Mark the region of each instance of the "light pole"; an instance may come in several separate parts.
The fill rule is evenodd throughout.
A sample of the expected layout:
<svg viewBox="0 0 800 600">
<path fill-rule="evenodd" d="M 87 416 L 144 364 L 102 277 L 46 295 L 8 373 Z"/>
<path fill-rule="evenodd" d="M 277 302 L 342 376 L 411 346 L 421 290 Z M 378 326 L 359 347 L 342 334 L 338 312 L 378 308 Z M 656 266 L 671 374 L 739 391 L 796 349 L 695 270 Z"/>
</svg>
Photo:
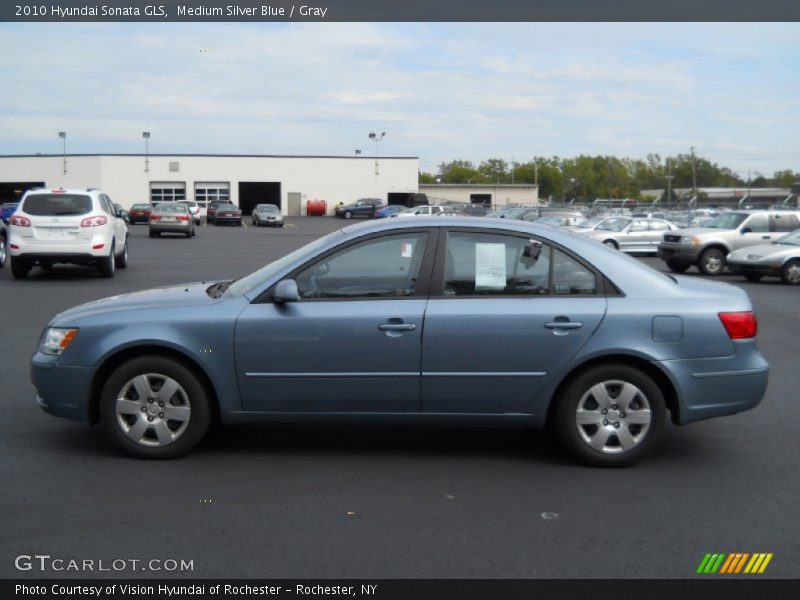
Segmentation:
<svg viewBox="0 0 800 600">
<path fill-rule="evenodd" d="M 378 148 L 378 143 L 383 139 L 387 132 L 382 132 L 379 137 L 375 132 L 370 132 L 368 137 L 375 142 L 375 175 L 379 175 L 379 168 L 378 155 L 379 157 Z"/>
<path fill-rule="evenodd" d="M 145 172 L 149 172 L 149 140 L 151 135 L 149 131 L 142 132 L 142 136 L 145 142 Z"/>
<path fill-rule="evenodd" d="M 66 147 L 66 132 L 61 131 L 57 134 L 62 140 L 62 146 L 63 168 L 63 174 L 67 174 L 67 170 Z"/>
<path fill-rule="evenodd" d="M 361 155 L 361 150 L 359 149 L 355 149 L 355 155 L 357 156 Z"/>
</svg>

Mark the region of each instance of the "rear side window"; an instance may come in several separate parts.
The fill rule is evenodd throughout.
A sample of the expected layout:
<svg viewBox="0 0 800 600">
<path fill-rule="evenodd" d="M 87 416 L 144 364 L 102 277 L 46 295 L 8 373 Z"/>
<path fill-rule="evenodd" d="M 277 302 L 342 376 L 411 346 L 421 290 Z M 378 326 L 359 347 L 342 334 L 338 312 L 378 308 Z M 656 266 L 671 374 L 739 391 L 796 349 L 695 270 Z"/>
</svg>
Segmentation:
<svg viewBox="0 0 800 600">
<path fill-rule="evenodd" d="M 33 216 L 65 216 L 86 214 L 92 211 L 92 201 L 91 197 L 87 195 L 65 194 L 37 194 L 26 197 L 23 203 L 22 210 L 26 213 Z"/>
<path fill-rule="evenodd" d="M 800 222 L 795 214 L 777 214 L 773 216 L 773 231 L 778 232 L 788 232 L 800 228 Z"/>
</svg>

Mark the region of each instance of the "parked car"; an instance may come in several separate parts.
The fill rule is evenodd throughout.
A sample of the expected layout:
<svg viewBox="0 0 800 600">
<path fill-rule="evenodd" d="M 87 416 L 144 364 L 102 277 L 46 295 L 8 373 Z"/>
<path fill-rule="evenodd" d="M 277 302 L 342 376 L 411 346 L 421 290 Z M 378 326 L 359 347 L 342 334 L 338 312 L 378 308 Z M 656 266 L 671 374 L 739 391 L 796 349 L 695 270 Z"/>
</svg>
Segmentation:
<svg viewBox="0 0 800 600">
<path fill-rule="evenodd" d="M 500 215 L 498 218 L 523 220 L 524 221 L 535 221 L 540 218 L 540 214 L 539 209 L 528 207 L 516 207 L 511 209 Z"/>
<path fill-rule="evenodd" d="M 123 206 L 118 203 L 112 203 L 115 209 L 118 216 L 124 220 L 126 224 L 130 225 L 130 218 L 129 213 Z"/>
<path fill-rule="evenodd" d="M 443 201 L 440 206 L 448 208 L 457 212 L 463 216 L 487 216 L 491 209 L 482 203 L 473 203 L 454 201 Z"/>
<path fill-rule="evenodd" d="M 7 229 L 4 223 L 0 219 L 0 268 L 3 268 L 6 262 L 8 254 L 8 234 Z"/>
<path fill-rule="evenodd" d="M 349 219 L 356 217 L 374 218 L 379 210 L 385 206 L 384 200 L 375 198 L 362 198 L 349 205 L 337 205 L 335 208 L 335 215 L 342 218 Z"/>
<path fill-rule="evenodd" d="M 593 231 L 605 223 L 623 218 L 616 216 L 607 216 L 598 216 L 590 218 L 583 226 L 574 228 L 573 231 L 577 233 L 584 233 Z"/>
<path fill-rule="evenodd" d="M 278 227 L 283 227 L 284 223 L 283 216 L 279 207 L 273 204 L 257 204 L 252 213 L 252 221 L 254 226 L 262 226 L 262 225 Z"/>
<path fill-rule="evenodd" d="M 9 218 L 9 238 L 8 242 L 12 274 L 17 279 L 25 279 L 35 265 L 48 269 L 56 264 L 65 263 L 97 267 L 102 277 L 113 278 L 116 268 L 127 268 L 128 256 L 128 226 L 107 194 L 95 188 L 83 189 L 60 189 L 37 189 L 26 192 L 14 214 Z"/>
<path fill-rule="evenodd" d="M 19 204 L 15 202 L 8 202 L 0 204 L 0 221 L 7 224 L 10 217 L 15 211 Z"/>
<path fill-rule="evenodd" d="M 584 231 L 578 230 L 581 234 L 601 242 L 613 248 L 625 252 L 648 253 L 657 254 L 659 245 L 665 232 L 676 231 L 678 227 L 662 219 L 648 218 L 616 218 L 609 221 L 605 221 L 594 230 Z"/>
<path fill-rule="evenodd" d="M 757 282 L 765 276 L 778 276 L 785 284 L 800 285 L 800 228 L 770 243 L 751 246 L 729 253 L 726 259 L 726 263 L 733 272 L 743 275 L 748 281 Z"/>
<path fill-rule="evenodd" d="M 583 228 L 588 223 L 588 219 L 581 213 L 576 211 L 567 211 L 563 212 L 553 211 L 542 212 L 540 217 L 534 219 L 534 222 L 539 222 L 564 228 Z"/>
<path fill-rule="evenodd" d="M 389 205 L 382 208 L 376 212 L 375 217 L 378 218 L 389 218 L 394 217 L 411 209 L 403 205 Z"/>
<path fill-rule="evenodd" d="M 230 204 L 230 201 L 223 201 L 216 200 L 212 201 L 209 201 L 206 210 L 206 215 L 207 223 L 215 223 L 215 216 L 217 207 L 226 204 Z"/>
<path fill-rule="evenodd" d="M 131 206 L 129 213 L 130 224 L 135 224 L 140 222 L 149 223 L 149 219 L 152 209 L 152 205 L 148 203 L 136 203 Z"/>
<path fill-rule="evenodd" d="M 200 206 L 198 202 L 191 200 L 180 200 L 179 203 L 186 205 L 196 225 L 201 223 Z"/>
<path fill-rule="evenodd" d="M 703 228 L 682 229 L 664 234 L 662 242 L 658 246 L 658 255 L 674 273 L 683 273 L 694 264 L 703 275 L 719 275 L 724 271 L 726 264 L 726 256 L 736 250 L 776 239 L 800 227 L 800 212 L 767 210 L 724 211 Z"/>
<path fill-rule="evenodd" d="M 397 214 L 396 217 L 409 217 L 426 216 L 437 215 L 445 211 L 446 207 L 435 205 L 421 205 L 423 206 L 418 206 Z"/>
<path fill-rule="evenodd" d="M 214 224 L 219 225 L 225 223 L 232 223 L 238 226 L 242 226 L 242 212 L 239 207 L 233 204 L 228 203 L 216 206 L 214 217 Z"/>
<path fill-rule="evenodd" d="M 591 465 L 629 466 L 655 448 L 669 418 L 678 425 L 755 408 L 767 387 L 768 366 L 756 347 L 756 317 L 746 292 L 734 286 L 692 278 L 667 276 L 582 236 L 518 221 L 435 217 L 412 219 L 386 219 L 333 232 L 241 279 L 177 285 L 105 299 L 61 312 L 47 323 L 30 366 L 40 408 L 53 415 L 101 424 L 112 441 L 125 453 L 144 458 L 172 458 L 188 452 L 203 438 L 212 423 L 310 421 L 491 424 L 495 426 L 551 426 L 573 455 Z M 741 435 L 757 435 L 744 420 Z"/>
<path fill-rule="evenodd" d="M 188 238 L 196 236 L 196 223 L 193 216 L 190 211 L 189 207 L 183 202 L 162 202 L 155 206 L 150 214 L 149 225 L 149 236 L 152 238 L 159 237 L 164 233 L 176 233 L 181 234 Z"/>
</svg>

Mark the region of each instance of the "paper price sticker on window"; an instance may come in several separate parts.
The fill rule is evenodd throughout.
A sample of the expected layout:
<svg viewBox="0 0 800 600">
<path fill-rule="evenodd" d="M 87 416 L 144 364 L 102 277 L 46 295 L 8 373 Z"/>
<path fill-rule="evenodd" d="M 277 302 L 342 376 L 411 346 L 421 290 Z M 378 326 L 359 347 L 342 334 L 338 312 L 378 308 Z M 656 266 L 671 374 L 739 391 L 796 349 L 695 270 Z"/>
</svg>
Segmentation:
<svg viewBox="0 0 800 600">
<path fill-rule="evenodd" d="M 475 285 L 476 289 L 504 289 L 506 286 L 506 259 L 505 244 L 489 243 L 475 243 Z"/>
<path fill-rule="evenodd" d="M 401 245 L 401 258 L 412 258 L 413 251 L 413 247 L 411 243 L 407 242 L 403 242 Z"/>
</svg>

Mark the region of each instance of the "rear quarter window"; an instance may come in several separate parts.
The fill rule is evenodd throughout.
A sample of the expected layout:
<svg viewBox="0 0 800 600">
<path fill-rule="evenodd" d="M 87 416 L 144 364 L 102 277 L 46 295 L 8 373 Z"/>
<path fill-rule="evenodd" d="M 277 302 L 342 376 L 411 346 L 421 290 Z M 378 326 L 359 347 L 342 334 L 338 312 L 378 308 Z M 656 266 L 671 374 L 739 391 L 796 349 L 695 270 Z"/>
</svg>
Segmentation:
<svg viewBox="0 0 800 600">
<path fill-rule="evenodd" d="M 58 216 L 79 215 L 86 214 L 92 211 L 92 200 L 90 196 L 86 195 L 64 194 L 38 194 L 26 197 L 22 204 L 22 211 L 33 216 Z"/>
</svg>

